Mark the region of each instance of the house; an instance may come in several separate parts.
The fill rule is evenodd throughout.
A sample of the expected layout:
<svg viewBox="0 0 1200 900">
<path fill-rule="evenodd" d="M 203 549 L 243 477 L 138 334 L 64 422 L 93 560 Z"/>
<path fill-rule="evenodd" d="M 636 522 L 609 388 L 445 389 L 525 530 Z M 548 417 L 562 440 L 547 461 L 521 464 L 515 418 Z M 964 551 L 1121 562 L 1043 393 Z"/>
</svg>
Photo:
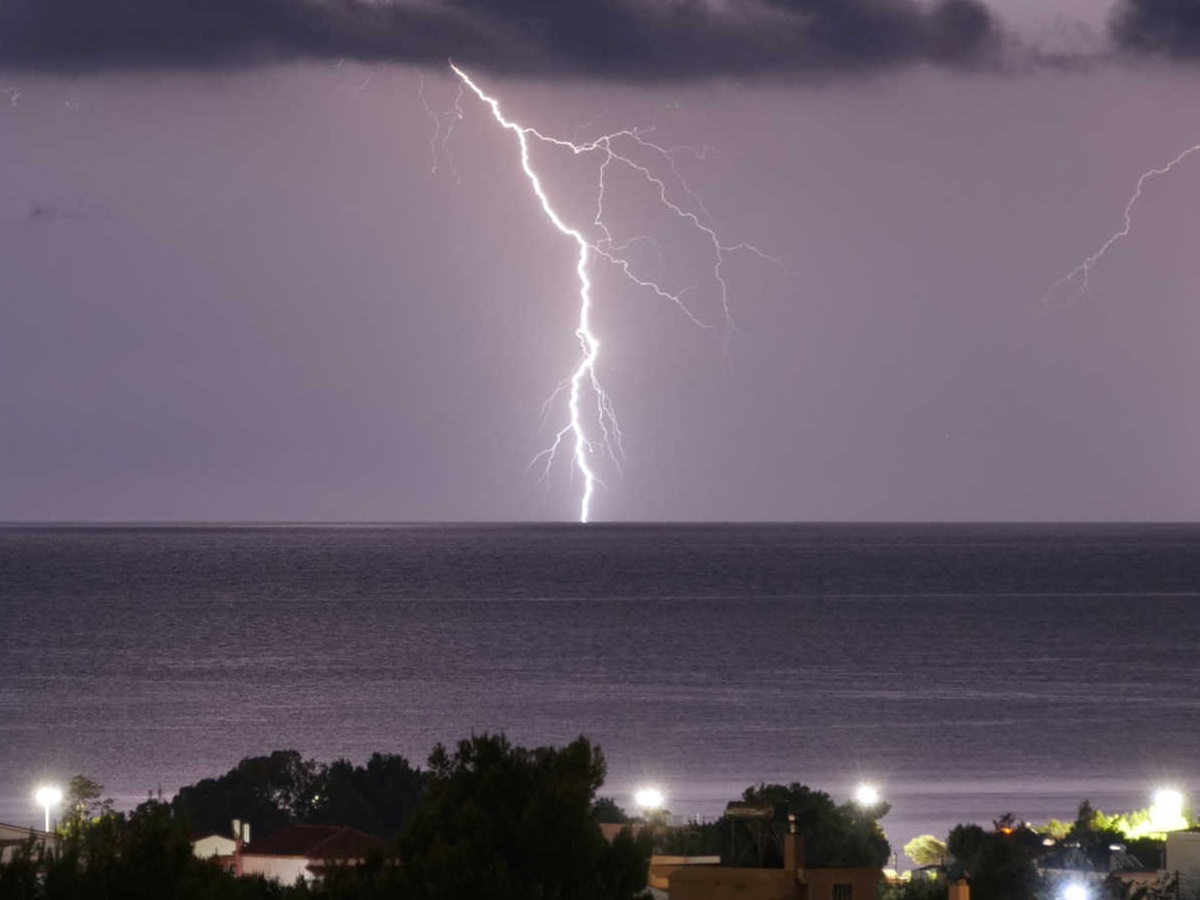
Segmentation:
<svg viewBox="0 0 1200 900">
<path fill-rule="evenodd" d="M 53 833 L 26 827 L 0 823 L 0 863 L 7 862 L 13 859 L 28 842 L 32 841 L 35 847 L 52 851 L 57 848 L 57 835 Z"/>
<path fill-rule="evenodd" d="M 1056 887 L 1056 894 L 1070 884 L 1086 885 L 1096 889 L 1107 884 L 1109 894 L 1126 896 L 1141 888 L 1151 886 L 1159 880 L 1159 871 L 1148 868 L 1122 844 L 1108 845 L 1098 865 L 1085 853 L 1077 842 L 1069 842 L 1061 845 L 1041 855 L 1036 861 L 1037 872 L 1047 884 Z"/>
<path fill-rule="evenodd" d="M 385 842 L 379 838 L 349 827 L 332 825 L 291 825 L 244 845 L 238 855 L 237 872 L 247 875 L 262 875 L 285 884 L 293 884 L 299 879 L 310 881 L 321 875 L 328 863 L 351 865 L 360 864 L 370 852 L 384 850 Z"/>
<path fill-rule="evenodd" d="M 783 864 L 781 868 L 741 867 L 718 865 L 685 865 L 671 872 L 668 878 L 668 895 L 671 900 L 875 900 L 877 884 L 883 880 L 882 870 L 877 867 L 809 867 L 804 864 L 803 838 L 793 830 L 783 836 Z"/>
<path fill-rule="evenodd" d="M 670 877 L 682 867 L 692 865 L 720 865 L 720 856 L 686 856 L 654 854 L 650 857 L 648 873 L 648 889 L 654 900 L 666 900 L 669 896 L 669 885 Z"/>
<path fill-rule="evenodd" d="M 238 842 L 234 838 L 213 832 L 193 836 L 192 843 L 193 855 L 201 859 L 215 859 L 232 862 Z"/>
<path fill-rule="evenodd" d="M 1186 830 L 1167 832 L 1165 854 L 1165 870 L 1176 874 L 1182 896 L 1200 896 L 1200 827 Z"/>
</svg>

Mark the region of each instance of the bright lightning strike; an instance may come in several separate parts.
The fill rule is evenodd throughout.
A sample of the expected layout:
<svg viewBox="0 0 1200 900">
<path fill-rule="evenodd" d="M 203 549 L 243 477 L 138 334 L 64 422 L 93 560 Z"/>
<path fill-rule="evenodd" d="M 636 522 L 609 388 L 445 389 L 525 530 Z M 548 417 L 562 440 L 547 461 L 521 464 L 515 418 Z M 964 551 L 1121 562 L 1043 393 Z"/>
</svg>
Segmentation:
<svg viewBox="0 0 1200 900">
<path fill-rule="evenodd" d="M 726 345 L 734 325 L 724 268 L 728 253 L 743 251 L 775 263 L 787 271 L 781 262 L 748 243 L 726 244 L 720 239 L 707 208 L 682 177 L 672 154 L 681 148 L 666 148 L 645 137 L 654 129 L 624 129 L 587 141 L 567 140 L 550 136 L 506 117 L 498 100 L 484 91 L 461 69 L 451 62 L 450 67 L 460 82 L 460 92 L 450 112 L 439 115 L 428 106 L 421 82 L 421 99 L 437 128 L 430 145 L 436 171 L 439 147 L 449 162 L 447 143 L 451 127 L 461 118 L 461 85 L 465 86 L 489 108 L 495 121 L 517 137 L 522 169 L 544 213 L 555 229 L 575 244 L 579 311 L 575 334 L 581 352 L 573 371 L 542 407 L 544 418 L 559 395 L 567 393 L 567 423 L 556 432 L 552 445 L 536 456 L 531 465 L 543 459 L 547 478 L 560 449 L 570 444 L 573 464 L 584 480 L 578 520 L 584 523 L 590 521 L 592 503 L 599 481 L 592 455 L 603 452 L 620 470 L 622 435 L 611 399 L 602 387 L 596 367 L 601 345 L 592 327 L 593 287 L 589 269 L 596 257 L 611 263 L 631 282 L 671 302 L 698 327 L 710 328 L 682 299 L 687 290 L 671 291 L 636 273 L 630 260 L 623 255 L 634 243 L 654 241 L 644 234 L 619 244 L 603 218 L 608 172 L 614 164 L 626 168 L 643 181 L 664 208 L 700 235 L 711 247 L 713 262 L 711 277 L 718 290 L 724 319 Z M 568 224 L 554 205 L 532 161 L 531 146 L 534 142 L 578 155 L 599 154 L 600 161 L 595 214 L 589 225 L 597 236 L 590 238 L 583 228 Z M 651 166 L 635 158 L 640 152 L 660 161 L 688 200 L 673 201 L 667 181 Z M 588 407 L 594 408 L 594 424 L 589 424 Z M 683 206 L 689 200 L 699 213 Z M 696 153 L 701 157 L 710 150 L 706 148 Z"/>
<path fill-rule="evenodd" d="M 1086 258 L 1072 271 L 1052 285 L 1043 298 L 1043 304 L 1050 305 L 1058 301 L 1062 306 L 1080 299 L 1088 293 L 1092 271 L 1112 247 L 1131 234 L 1133 210 L 1142 197 L 1143 189 L 1150 180 L 1167 174 L 1193 154 L 1200 151 L 1200 144 L 1196 144 L 1181 152 L 1166 164 L 1143 172 L 1136 182 L 1135 190 L 1129 198 L 1124 209 L 1122 227 L 1111 235 L 1099 248 Z M 1067 295 L 1062 301 L 1057 300 L 1065 291 Z"/>
</svg>

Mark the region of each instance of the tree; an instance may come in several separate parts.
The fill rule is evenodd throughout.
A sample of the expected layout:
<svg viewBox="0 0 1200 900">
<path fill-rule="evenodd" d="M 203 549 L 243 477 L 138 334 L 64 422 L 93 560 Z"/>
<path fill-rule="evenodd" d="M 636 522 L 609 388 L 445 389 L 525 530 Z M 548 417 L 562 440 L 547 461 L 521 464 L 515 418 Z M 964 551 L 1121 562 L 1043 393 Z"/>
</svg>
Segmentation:
<svg viewBox="0 0 1200 900">
<path fill-rule="evenodd" d="M 812 790 L 799 782 L 788 785 L 764 784 L 748 788 L 743 793 L 742 802 L 761 806 L 770 805 L 775 809 L 773 824 L 778 833 L 787 829 L 787 815 L 796 815 L 797 830 L 804 839 L 806 864 L 814 866 L 884 866 L 892 853 L 878 820 L 890 811 L 890 806 L 882 802 L 866 809 L 852 802 L 837 806 L 827 793 Z M 772 856 L 768 861 L 778 865 L 783 861 Z"/>
<path fill-rule="evenodd" d="M 64 798 L 63 805 L 64 810 L 60 823 L 60 828 L 65 834 L 77 831 L 86 823 L 103 817 L 112 813 L 114 801 L 110 798 L 102 799 L 104 786 L 81 774 L 77 774 L 70 779 Z"/>
<path fill-rule="evenodd" d="M 1085 798 L 1079 805 L 1076 819 L 1071 829 L 1072 833 L 1084 833 L 1096 830 L 1099 827 L 1103 827 L 1100 820 L 1104 816 L 1090 804 L 1090 799 Z"/>
<path fill-rule="evenodd" d="M 1109 816 L 1092 806 L 1086 798 L 1080 805 L 1075 822 L 1065 837 L 1069 841 L 1077 843 L 1080 849 L 1097 869 L 1107 870 L 1112 845 L 1125 842 L 1126 834 L 1120 816 Z"/>
<path fill-rule="evenodd" d="M 950 833 L 947 840 L 947 849 L 953 861 L 951 868 L 952 878 L 963 873 L 969 880 L 972 900 L 1021 900 L 1033 897 L 1038 881 L 1037 872 L 1022 834 L 1018 833 L 988 832 L 977 825 L 958 825 Z"/>
<path fill-rule="evenodd" d="M 947 855 L 947 845 L 932 834 L 921 834 L 904 845 L 904 852 L 919 865 L 944 865 Z"/>
<path fill-rule="evenodd" d="M 1072 827 L 1070 823 L 1059 820 L 1055 818 L 1050 818 L 1045 824 L 1034 826 L 1033 830 L 1039 834 L 1050 837 L 1056 840 L 1060 840 L 1066 836 Z"/>
<path fill-rule="evenodd" d="M 174 810 L 187 817 L 196 830 L 226 833 L 233 818 L 250 823 L 255 834 L 266 834 L 293 823 L 317 823 L 347 825 L 386 838 L 394 836 L 419 802 L 424 775 L 400 755 L 374 753 L 363 767 L 341 758 L 329 766 L 312 759 L 305 759 L 295 750 L 277 750 L 266 756 L 244 758 L 228 773 L 182 788 L 172 803 Z"/>
<path fill-rule="evenodd" d="M 650 847 L 625 831 L 610 846 L 591 813 L 596 791 L 602 784 L 606 768 L 602 752 L 582 736 L 563 748 L 544 747 L 528 749 L 512 746 L 503 735 L 483 735 L 460 741 L 454 753 L 439 745 L 430 756 L 425 797 L 400 836 L 401 871 L 413 900 L 470 900 L 482 896 L 495 900 L 628 900 L 645 888 Z"/>
<path fill-rule="evenodd" d="M 618 805 L 614 799 L 607 797 L 599 797 L 592 803 L 592 817 L 597 823 L 606 824 L 628 824 L 632 822 L 632 818 Z"/>
<path fill-rule="evenodd" d="M 308 900 L 307 891 L 286 888 L 258 878 L 237 878 L 215 863 L 193 857 L 187 824 L 173 814 L 169 804 L 150 800 L 128 815 L 109 811 L 97 817 L 82 820 L 78 828 L 61 836 L 58 851 L 43 853 L 29 845 L 8 862 L 0 864 L 0 898 L 19 900 L 158 900 L 169 897 L 173 900 Z"/>
<path fill-rule="evenodd" d="M 317 761 L 304 759 L 294 750 L 273 751 L 269 756 L 249 757 L 242 760 L 229 772 L 217 778 L 207 779 L 181 789 L 171 804 L 177 813 L 186 815 L 196 831 L 227 832 L 233 818 L 249 822 L 258 833 L 268 833 L 291 823 L 307 821 L 317 801 L 323 768 Z"/>
<path fill-rule="evenodd" d="M 344 759 L 336 760 L 318 778 L 317 796 L 308 822 L 346 825 L 386 838 L 394 836 L 417 806 L 421 795 L 424 779 L 423 772 L 411 766 L 401 755 L 374 753 L 364 767 L 358 767 Z"/>
</svg>

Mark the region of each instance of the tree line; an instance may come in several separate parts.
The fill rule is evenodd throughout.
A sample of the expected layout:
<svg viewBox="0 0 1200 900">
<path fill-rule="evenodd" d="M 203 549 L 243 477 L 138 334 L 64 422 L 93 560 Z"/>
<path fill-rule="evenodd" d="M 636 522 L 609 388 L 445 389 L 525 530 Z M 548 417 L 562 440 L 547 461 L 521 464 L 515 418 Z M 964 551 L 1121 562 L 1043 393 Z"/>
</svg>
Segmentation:
<svg viewBox="0 0 1200 900">
<path fill-rule="evenodd" d="M 129 813 L 115 810 L 98 783 L 79 775 L 70 783 L 56 851 L 47 853 L 31 841 L 13 860 L 0 866 L 0 900 L 88 900 L 106 898 L 197 900 L 476 900 L 632 900 L 645 894 L 651 853 L 718 854 L 728 864 L 780 865 L 778 838 L 794 815 L 812 865 L 882 865 L 891 852 L 878 822 L 888 809 L 836 805 L 828 795 L 800 784 L 748 787 L 741 801 L 771 811 L 762 824 L 767 840 L 757 861 L 748 859 L 734 819 L 663 829 L 661 819 L 633 820 L 614 800 L 597 795 L 607 774 L 603 752 L 583 736 L 562 747 L 522 748 L 500 735 L 485 734 L 460 741 L 454 748 L 435 747 L 422 771 L 399 755 L 375 754 L 361 767 L 343 759 L 327 765 L 289 750 L 244 759 L 226 774 L 184 787 L 169 801 L 152 797 Z M 356 866 L 332 866 L 319 882 L 284 885 L 258 877 L 235 877 L 217 862 L 194 857 L 190 843 L 198 833 L 229 833 L 232 819 L 251 822 L 256 837 L 296 823 L 348 825 L 386 839 L 386 849 Z M 599 826 L 606 821 L 648 826 L 623 829 L 613 841 L 606 840 Z"/>
<path fill-rule="evenodd" d="M 424 772 L 412 767 L 402 757 L 377 754 L 360 767 L 341 760 L 326 766 L 286 750 L 243 760 L 227 774 L 182 789 L 169 803 L 153 797 L 126 814 L 100 798 L 101 786 L 82 777 L 72 780 L 56 851 L 43 850 L 31 840 L 11 861 L 0 866 L 0 897 L 4 900 L 160 900 L 373 900 L 384 897 L 411 900 L 448 900 L 489 897 L 499 900 L 631 900 L 644 891 L 651 847 L 627 831 L 610 843 L 604 838 L 593 810 L 606 768 L 602 752 L 583 736 L 563 747 L 516 748 L 502 735 L 480 735 L 459 742 L 455 748 L 436 747 Z M 284 885 L 259 877 L 236 877 L 215 861 L 195 858 L 191 843 L 196 831 L 228 833 L 233 818 L 250 821 L 259 836 L 293 823 L 347 824 L 387 838 L 387 848 L 356 866 L 333 866 L 319 882 Z"/>
</svg>

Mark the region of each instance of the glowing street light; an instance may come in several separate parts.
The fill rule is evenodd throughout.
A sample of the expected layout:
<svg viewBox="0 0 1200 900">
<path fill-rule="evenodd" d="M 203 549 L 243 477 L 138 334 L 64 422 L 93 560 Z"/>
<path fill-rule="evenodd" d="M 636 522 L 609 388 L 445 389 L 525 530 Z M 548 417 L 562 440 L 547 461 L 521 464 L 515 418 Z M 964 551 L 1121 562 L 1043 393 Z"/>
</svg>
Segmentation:
<svg viewBox="0 0 1200 900">
<path fill-rule="evenodd" d="M 1062 900 L 1088 900 L 1090 894 L 1087 888 L 1083 884 L 1073 882 L 1064 886 L 1061 892 L 1061 896 Z"/>
<path fill-rule="evenodd" d="M 861 784 L 856 788 L 855 795 L 855 800 L 860 806 L 867 807 L 873 807 L 879 803 L 880 799 L 879 791 L 875 787 L 868 784 Z"/>
<path fill-rule="evenodd" d="M 1187 822 L 1183 814 L 1184 796 L 1179 790 L 1168 788 L 1163 788 L 1154 792 L 1150 809 L 1150 819 L 1153 826 L 1157 831 L 1179 830 L 1187 827 Z"/>
<path fill-rule="evenodd" d="M 49 833 L 50 827 L 50 810 L 52 806 L 56 806 L 62 801 L 63 797 L 61 789 L 55 786 L 49 785 L 39 787 L 35 793 L 35 801 L 44 808 L 44 830 Z"/>
<path fill-rule="evenodd" d="M 665 798 L 662 792 L 656 788 L 649 786 L 638 789 L 635 795 L 635 804 L 648 818 L 650 814 L 662 810 L 665 804 Z"/>
</svg>

